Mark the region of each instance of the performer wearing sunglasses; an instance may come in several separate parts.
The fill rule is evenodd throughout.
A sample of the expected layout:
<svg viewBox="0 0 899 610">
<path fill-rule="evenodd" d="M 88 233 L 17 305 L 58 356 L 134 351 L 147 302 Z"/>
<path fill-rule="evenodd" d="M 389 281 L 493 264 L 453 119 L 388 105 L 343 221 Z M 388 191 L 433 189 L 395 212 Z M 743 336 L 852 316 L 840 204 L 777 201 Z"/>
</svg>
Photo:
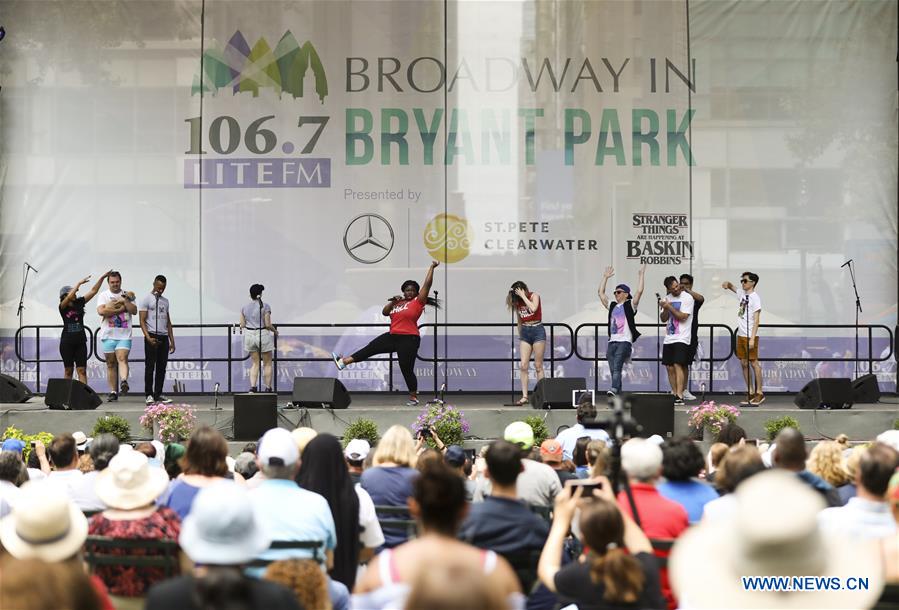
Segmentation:
<svg viewBox="0 0 899 610">
<path fill-rule="evenodd" d="M 748 405 L 757 406 L 764 402 L 762 371 L 758 359 L 758 353 L 759 343 L 758 332 L 762 307 L 760 297 L 755 289 L 759 278 L 757 274 L 750 272 L 744 272 L 741 276 L 740 287 L 735 287 L 731 282 L 724 282 L 721 287 L 736 293 L 740 303 L 738 311 L 738 328 L 736 344 L 736 355 L 740 359 L 747 387 Z"/>
<path fill-rule="evenodd" d="M 644 290 L 644 280 L 646 265 L 644 264 L 638 272 L 638 284 L 636 292 L 632 297 L 630 287 L 625 284 L 618 284 L 613 292 L 614 301 L 610 303 L 606 295 L 606 286 L 608 281 L 614 274 L 614 269 L 610 266 L 606 268 L 598 294 L 601 302 L 608 310 L 608 329 L 609 339 L 607 351 L 607 358 L 611 376 L 611 387 L 606 393 L 611 396 L 619 394 L 622 388 L 622 372 L 625 362 L 630 360 L 633 344 L 640 336 L 635 323 L 635 315 Z"/>
</svg>

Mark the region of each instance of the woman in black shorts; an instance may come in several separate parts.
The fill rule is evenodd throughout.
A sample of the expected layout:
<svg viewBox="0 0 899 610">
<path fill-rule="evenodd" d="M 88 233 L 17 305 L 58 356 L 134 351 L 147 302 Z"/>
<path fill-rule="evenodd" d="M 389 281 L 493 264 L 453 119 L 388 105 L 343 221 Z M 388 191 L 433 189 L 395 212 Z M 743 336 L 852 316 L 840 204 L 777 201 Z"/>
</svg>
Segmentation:
<svg viewBox="0 0 899 610">
<path fill-rule="evenodd" d="M 63 321 L 63 328 L 61 336 L 59 349 L 65 368 L 65 378 L 70 380 L 76 367 L 79 381 L 87 383 L 86 365 L 87 359 L 87 345 L 83 322 L 85 306 L 98 292 L 103 282 L 110 273 L 109 271 L 102 275 L 88 292 L 82 297 L 76 296 L 78 289 L 89 281 L 90 276 L 85 277 L 74 286 L 65 286 L 60 289 L 59 298 L 59 311 Z"/>
</svg>

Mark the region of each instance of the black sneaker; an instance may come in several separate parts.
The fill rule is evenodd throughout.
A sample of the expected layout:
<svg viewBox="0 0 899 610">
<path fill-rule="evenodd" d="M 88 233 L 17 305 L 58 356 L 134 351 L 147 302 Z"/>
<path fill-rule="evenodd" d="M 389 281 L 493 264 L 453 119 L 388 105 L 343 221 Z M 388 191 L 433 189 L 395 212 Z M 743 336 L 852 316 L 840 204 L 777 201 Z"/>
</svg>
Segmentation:
<svg viewBox="0 0 899 610">
<path fill-rule="evenodd" d="M 118 400 L 118 394 L 115 392 L 110 392 L 107 398 L 107 402 L 114 402 Z"/>
<path fill-rule="evenodd" d="M 264 391 L 266 393 L 274 393 L 273 389 L 270 387 L 266 387 Z"/>
<path fill-rule="evenodd" d="M 123 395 L 127 394 L 130 390 L 130 388 L 127 380 L 123 380 L 121 383 L 121 387 L 120 391 L 122 395 Z"/>
<path fill-rule="evenodd" d="M 683 398 L 675 396 L 674 405 L 675 406 L 685 406 L 685 402 Z"/>
<path fill-rule="evenodd" d="M 257 393 L 258 391 L 258 390 L 257 386 L 251 386 L 248 391 L 250 393 Z"/>
</svg>

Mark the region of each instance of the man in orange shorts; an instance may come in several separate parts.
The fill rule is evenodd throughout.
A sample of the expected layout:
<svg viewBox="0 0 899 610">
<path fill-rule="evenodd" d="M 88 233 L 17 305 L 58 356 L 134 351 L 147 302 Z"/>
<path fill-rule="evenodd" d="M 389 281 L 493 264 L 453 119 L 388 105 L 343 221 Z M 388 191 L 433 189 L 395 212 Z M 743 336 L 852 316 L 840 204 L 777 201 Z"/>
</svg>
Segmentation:
<svg viewBox="0 0 899 610">
<path fill-rule="evenodd" d="M 758 349 L 759 343 L 758 332 L 762 307 L 760 298 L 755 289 L 759 278 L 757 274 L 750 272 L 744 272 L 741 276 L 740 287 L 735 287 L 731 282 L 723 282 L 722 287 L 736 293 L 740 303 L 738 311 L 738 327 L 736 345 L 736 355 L 741 361 L 744 376 L 747 386 L 748 400 L 750 405 L 757 406 L 764 402 L 763 383 L 761 368 L 758 359 Z"/>
</svg>

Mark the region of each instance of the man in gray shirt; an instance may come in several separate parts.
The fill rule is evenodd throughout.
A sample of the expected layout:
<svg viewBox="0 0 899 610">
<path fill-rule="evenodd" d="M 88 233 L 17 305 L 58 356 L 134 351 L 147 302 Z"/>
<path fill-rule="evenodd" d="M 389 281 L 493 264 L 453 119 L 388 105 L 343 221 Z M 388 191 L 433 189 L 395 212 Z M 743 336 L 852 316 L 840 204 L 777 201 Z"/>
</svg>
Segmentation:
<svg viewBox="0 0 899 610">
<path fill-rule="evenodd" d="M 169 312 L 170 306 L 168 299 L 162 296 L 167 284 L 165 276 L 158 274 L 154 280 L 152 292 L 141 299 L 139 306 L 139 314 L 140 326 L 145 339 L 145 382 L 146 404 L 163 403 L 167 404 L 173 401 L 162 394 L 169 353 L 175 352 L 175 344 Z"/>
</svg>

